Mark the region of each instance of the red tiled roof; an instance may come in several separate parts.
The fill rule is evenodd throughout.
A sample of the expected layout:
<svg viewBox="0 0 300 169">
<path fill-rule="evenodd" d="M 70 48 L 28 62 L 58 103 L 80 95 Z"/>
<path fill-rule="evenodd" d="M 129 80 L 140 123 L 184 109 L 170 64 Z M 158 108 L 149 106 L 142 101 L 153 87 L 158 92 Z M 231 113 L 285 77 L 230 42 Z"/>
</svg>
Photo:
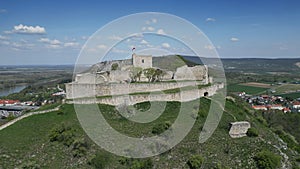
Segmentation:
<svg viewBox="0 0 300 169">
<path fill-rule="evenodd" d="M 293 105 L 300 105 L 300 102 L 299 101 L 295 101 L 294 103 L 293 101 Z"/>
<path fill-rule="evenodd" d="M 252 108 L 255 108 L 253 109 L 258 108 L 266 108 L 266 106 L 262 105 L 255 105 L 257 106 L 252 106 Z"/>
<path fill-rule="evenodd" d="M 0 104 L 13 104 L 21 101 L 17 100 L 0 100 Z"/>
</svg>

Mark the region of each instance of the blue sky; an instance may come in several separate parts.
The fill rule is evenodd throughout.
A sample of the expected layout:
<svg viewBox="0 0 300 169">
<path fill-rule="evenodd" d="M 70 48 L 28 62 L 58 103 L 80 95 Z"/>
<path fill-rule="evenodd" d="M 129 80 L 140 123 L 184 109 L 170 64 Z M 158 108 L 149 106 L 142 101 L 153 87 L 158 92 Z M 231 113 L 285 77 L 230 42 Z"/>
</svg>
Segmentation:
<svg viewBox="0 0 300 169">
<path fill-rule="evenodd" d="M 250 1 L 203 1 L 199 0 L 191 1 L 182 1 L 166 0 L 162 1 L 154 0 L 148 1 L 128 0 L 118 1 L 114 0 L 104 1 L 71 1 L 63 0 L 41 1 L 33 0 L 29 1 L 15 0 L 2 0 L 0 4 L 0 54 L 1 65 L 42 64 L 74 64 L 82 46 L 91 35 L 106 24 L 117 18 L 134 13 L 145 12 L 160 12 L 173 14 L 185 19 L 192 23 L 202 30 L 212 42 L 214 46 L 205 46 L 210 49 L 216 49 L 221 57 L 232 57 L 236 58 L 253 57 L 278 58 L 279 57 L 300 57 L 300 35 L 298 31 L 300 30 L 300 1 L 282 1 L 284 0 L 272 1 L 265 0 L 263 1 L 256 0 Z M 172 47 L 171 42 L 161 42 L 160 45 L 166 47 Z M 151 41 L 151 37 L 147 37 L 147 42 Z M 163 30 L 167 32 L 172 30 Z M 99 47 L 105 48 L 105 45 Z M 159 27 L 154 30 L 158 31 Z"/>
</svg>

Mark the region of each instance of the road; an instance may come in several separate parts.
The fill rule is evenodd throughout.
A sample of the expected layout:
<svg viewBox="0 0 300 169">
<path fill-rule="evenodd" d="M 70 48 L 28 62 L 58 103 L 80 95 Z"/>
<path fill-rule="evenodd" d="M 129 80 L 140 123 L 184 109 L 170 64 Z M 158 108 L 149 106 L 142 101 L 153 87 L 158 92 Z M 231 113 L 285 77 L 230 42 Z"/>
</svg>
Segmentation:
<svg viewBox="0 0 300 169">
<path fill-rule="evenodd" d="M 8 122 L 0 126 L 0 131 L 12 125 L 20 120 L 21 120 L 30 116 L 38 114 L 42 114 L 51 112 L 56 111 L 58 111 L 60 106 L 56 106 L 58 107 L 52 109 L 40 111 L 33 112 L 27 113 Z"/>
</svg>

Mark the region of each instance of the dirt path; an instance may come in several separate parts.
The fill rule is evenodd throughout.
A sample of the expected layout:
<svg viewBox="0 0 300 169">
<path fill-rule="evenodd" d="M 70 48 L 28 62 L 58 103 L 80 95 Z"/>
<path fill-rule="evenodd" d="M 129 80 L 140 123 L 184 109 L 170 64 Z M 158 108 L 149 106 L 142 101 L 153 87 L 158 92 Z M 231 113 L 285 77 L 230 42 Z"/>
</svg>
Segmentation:
<svg viewBox="0 0 300 169">
<path fill-rule="evenodd" d="M 8 122 L 0 126 L 0 132 L 2 129 L 6 129 L 5 128 L 10 126 L 11 125 L 12 125 L 18 121 L 30 116 L 38 114 L 42 114 L 55 111 L 58 111 L 60 106 L 56 106 L 58 107 L 52 109 L 40 111 L 33 112 L 27 113 Z"/>
</svg>

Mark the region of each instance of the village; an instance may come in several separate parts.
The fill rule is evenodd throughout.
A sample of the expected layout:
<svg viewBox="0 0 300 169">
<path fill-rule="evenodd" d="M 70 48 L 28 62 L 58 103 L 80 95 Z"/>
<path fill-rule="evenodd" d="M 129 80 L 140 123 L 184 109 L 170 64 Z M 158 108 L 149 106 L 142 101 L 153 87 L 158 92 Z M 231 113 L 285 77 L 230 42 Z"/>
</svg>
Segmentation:
<svg viewBox="0 0 300 169">
<path fill-rule="evenodd" d="M 239 92 L 237 95 L 245 101 L 250 104 L 253 109 L 257 110 L 268 111 L 277 110 L 282 111 L 285 113 L 291 113 L 289 112 L 296 113 L 300 113 L 300 98 L 295 99 L 291 100 L 278 95 L 269 95 L 265 94 L 259 95 L 251 95 L 244 92 Z"/>
<path fill-rule="evenodd" d="M 25 101 L 6 99 L 0 99 L 0 120 L 10 120 L 14 118 L 18 117 L 29 111 L 36 110 L 40 108 L 42 106 L 48 105 L 56 103 L 56 101 L 55 99 L 45 98 L 45 99 L 41 101 L 37 101 L 29 100 Z M 65 91 L 59 87 L 59 84 L 57 87 L 58 90 L 57 91 L 52 93 L 51 96 L 53 98 L 57 97 L 61 97 L 64 98 L 65 96 Z"/>
</svg>

